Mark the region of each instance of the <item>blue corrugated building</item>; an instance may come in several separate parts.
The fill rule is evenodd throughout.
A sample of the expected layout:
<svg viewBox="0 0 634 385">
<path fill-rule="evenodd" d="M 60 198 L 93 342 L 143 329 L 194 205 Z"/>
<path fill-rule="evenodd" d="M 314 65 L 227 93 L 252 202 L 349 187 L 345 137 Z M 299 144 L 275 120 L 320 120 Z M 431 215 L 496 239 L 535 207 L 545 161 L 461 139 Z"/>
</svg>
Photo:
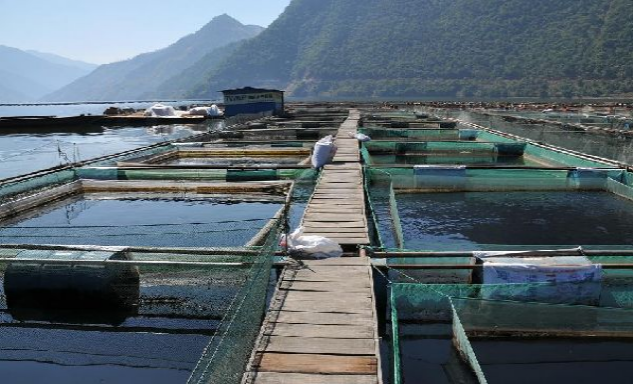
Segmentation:
<svg viewBox="0 0 634 385">
<path fill-rule="evenodd" d="M 271 89 L 264 89 L 248 87 L 220 91 L 223 93 L 225 107 L 224 116 L 232 116 L 242 114 L 270 113 L 276 115 L 283 113 L 284 109 L 284 91 Z"/>
</svg>

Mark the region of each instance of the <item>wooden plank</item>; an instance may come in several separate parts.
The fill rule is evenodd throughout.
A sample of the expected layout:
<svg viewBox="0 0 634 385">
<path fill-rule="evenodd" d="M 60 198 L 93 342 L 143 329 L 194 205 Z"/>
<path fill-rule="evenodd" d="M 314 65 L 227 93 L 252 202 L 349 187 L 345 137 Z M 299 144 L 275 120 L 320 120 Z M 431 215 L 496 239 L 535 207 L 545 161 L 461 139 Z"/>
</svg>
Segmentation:
<svg viewBox="0 0 634 385">
<path fill-rule="evenodd" d="M 357 223 L 362 223 L 364 227 L 366 223 L 365 218 L 366 217 L 359 214 L 340 215 L 332 214 L 317 214 L 308 212 L 305 215 L 302 222 L 303 225 L 307 225 L 311 222 L 317 223 L 322 222 L 333 222 L 348 223 L 352 222 Z M 320 227 L 316 223 L 310 227 Z"/>
<path fill-rule="evenodd" d="M 259 372 L 255 376 L 254 383 L 263 384 L 366 384 L 377 383 L 377 377 L 374 375 L 350 375 L 328 374 L 315 374 L 293 373 Z"/>
<path fill-rule="evenodd" d="M 334 265 L 326 264 L 322 265 L 318 264 L 314 264 L 306 263 L 303 268 L 299 269 L 298 272 L 304 271 L 308 271 L 318 273 L 329 272 L 344 272 L 347 274 L 353 274 L 357 275 L 361 273 L 365 274 L 369 274 L 370 270 L 368 265 L 350 265 L 343 267 L 339 264 L 332 264 Z"/>
<path fill-rule="evenodd" d="M 334 313 L 357 314 L 362 315 L 368 318 L 372 316 L 372 309 L 368 307 L 354 307 L 349 306 L 349 303 L 337 303 L 327 304 L 320 302 L 301 302 L 294 301 L 290 302 L 284 303 L 284 310 L 296 312 L 305 311 L 309 305 L 315 313 L 325 313 L 330 312 Z"/>
<path fill-rule="evenodd" d="M 298 272 L 294 275 L 295 279 L 308 279 L 314 277 L 318 277 L 324 279 L 324 281 L 327 279 L 331 281 L 337 279 L 349 281 L 353 278 L 357 281 L 362 281 L 361 277 L 365 278 L 369 274 L 359 273 L 348 273 L 344 271 L 342 273 L 341 271 L 319 272 L 302 271 Z"/>
<path fill-rule="evenodd" d="M 362 238 L 367 238 L 367 231 L 348 232 L 344 233 L 340 232 L 333 232 L 333 229 L 329 229 L 329 231 L 321 230 L 317 229 L 312 231 L 305 231 L 303 235 L 317 235 L 333 239 L 339 239 Z"/>
<path fill-rule="evenodd" d="M 305 212 L 308 213 L 345 213 L 358 214 L 362 212 L 360 208 L 352 208 L 338 207 L 335 205 L 329 206 L 331 207 L 325 206 L 317 207 L 309 206 Z"/>
<path fill-rule="evenodd" d="M 343 338 L 339 339 L 329 338 L 283 337 L 285 336 L 270 336 L 263 350 L 267 352 L 291 353 L 326 354 L 365 355 L 370 356 L 374 355 L 375 343 L 374 339 L 349 339 Z"/>
<path fill-rule="evenodd" d="M 331 300 L 324 299 L 320 299 L 316 297 L 311 297 L 304 299 L 299 295 L 289 298 L 284 301 L 284 307 L 290 309 L 298 310 L 298 306 L 303 306 L 304 309 L 311 306 L 315 308 L 315 311 L 323 312 L 329 309 L 337 309 L 337 311 L 343 310 L 349 312 L 353 312 L 357 313 L 369 309 L 372 305 L 370 297 L 363 297 L 356 299 L 348 298 L 344 300 L 334 299 L 335 295 L 332 293 L 316 293 L 320 294 L 328 294 L 327 297 Z M 294 293 L 315 293 L 315 292 L 300 291 Z M 359 294 L 361 293 L 350 293 L 352 295 Z"/>
<path fill-rule="evenodd" d="M 363 186 L 359 185 L 355 185 L 354 187 L 340 188 L 334 188 L 318 185 L 314 192 L 317 193 L 323 193 L 327 192 L 338 193 L 346 192 L 351 193 L 363 193 Z M 328 183 L 332 183 L 334 182 L 330 182 Z"/>
<path fill-rule="evenodd" d="M 310 311 L 280 311 L 276 316 L 276 321 L 279 323 L 315 324 L 326 325 L 359 325 L 371 327 L 374 326 L 372 317 L 367 314 L 339 313 L 329 312 L 331 313 Z"/>
<path fill-rule="evenodd" d="M 365 237 L 366 238 L 360 237 L 354 238 L 338 237 L 331 236 L 327 237 L 338 243 L 341 245 L 353 245 L 364 244 L 368 244 L 370 243 L 369 238 Z"/>
<path fill-rule="evenodd" d="M 324 325 L 302 324 L 297 324 L 275 323 L 273 329 L 269 331 L 264 331 L 268 335 L 305 337 L 320 338 L 374 338 L 373 327 L 360 325 Z"/>
<path fill-rule="evenodd" d="M 365 215 L 361 215 L 361 213 L 354 215 L 320 215 L 308 215 L 303 219 L 307 220 L 307 218 L 313 217 L 318 220 L 324 222 L 338 221 L 345 222 L 365 222 Z"/>
<path fill-rule="evenodd" d="M 364 202 L 360 201 L 342 201 L 335 203 L 341 207 L 351 208 L 355 208 L 364 207 Z M 326 205 L 330 206 L 334 203 L 329 199 L 321 199 L 317 197 L 313 197 L 308 206 L 309 207 L 313 206 Z"/>
<path fill-rule="evenodd" d="M 279 285 L 281 285 L 280 289 L 289 291 L 292 290 L 296 291 L 317 292 L 330 293 L 335 296 L 337 292 L 356 293 L 366 293 L 371 296 L 370 286 L 365 285 L 353 284 L 347 285 L 343 282 L 338 284 L 336 288 L 332 288 L 332 285 L 320 283 L 297 281 L 284 281 Z"/>
<path fill-rule="evenodd" d="M 316 274 L 303 273 L 301 274 L 297 274 L 292 278 L 288 278 L 297 281 L 321 282 L 327 282 L 331 283 L 336 282 L 345 282 L 350 281 L 345 276 L 339 275 L 327 274 L 323 273 L 318 275 Z"/>
<path fill-rule="evenodd" d="M 323 289 L 319 291 L 333 291 L 338 289 L 328 289 L 328 287 L 332 285 L 323 284 L 323 282 L 330 282 L 338 278 L 342 281 L 337 286 L 343 289 L 350 288 L 370 288 L 369 282 L 364 279 L 345 280 L 345 277 L 338 275 L 337 276 L 330 274 L 322 273 L 318 275 L 316 274 L 303 273 L 301 274 L 296 274 L 283 277 L 283 280 L 286 281 L 298 283 L 302 282 L 306 283 L 306 281 L 323 285 Z M 315 279 L 316 278 L 325 278 L 321 280 Z M 317 290 L 315 285 L 314 290 Z"/>
<path fill-rule="evenodd" d="M 336 182 L 332 182 L 328 181 L 330 182 L 323 182 L 319 183 L 319 189 L 327 189 L 325 190 L 334 189 L 340 189 L 359 190 L 363 191 L 363 187 L 361 183 Z"/>
<path fill-rule="evenodd" d="M 321 228 L 325 229 L 334 228 L 356 228 L 365 226 L 365 221 L 352 221 L 340 222 L 334 221 L 328 222 L 324 222 L 317 219 L 312 220 L 305 220 L 303 224 L 306 227 Z"/>
<path fill-rule="evenodd" d="M 315 207 L 326 206 L 330 207 L 334 205 L 333 204 L 343 208 L 353 208 L 360 209 L 365 207 L 363 202 L 355 201 L 344 201 L 334 202 L 330 199 L 313 198 L 307 207 Z"/>
<path fill-rule="evenodd" d="M 259 371 L 272 372 L 311 373 L 334 374 L 360 374 L 371 375 L 376 373 L 377 367 L 377 360 L 374 356 L 370 357 L 362 356 L 345 356 L 327 355 L 305 354 L 265 353 L 263 353 L 260 358 L 259 367 Z"/>
<path fill-rule="evenodd" d="M 367 228 L 363 227 L 343 227 L 339 228 L 335 228 L 338 233 L 360 233 L 367 234 Z M 332 227 L 330 228 L 320 227 L 306 226 L 305 224 L 304 229 L 305 233 L 310 233 L 327 232 L 334 231 Z"/>
<path fill-rule="evenodd" d="M 308 302 L 327 302 L 331 304 L 338 303 L 348 303 L 352 306 L 371 306 L 371 294 L 369 291 L 364 293 L 360 292 L 355 293 L 349 292 L 342 292 L 338 293 L 328 292 L 315 292 L 307 291 L 289 290 L 285 299 L 285 302 L 301 301 Z"/>
<path fill-rule="evenodd" d="M 304 265 L 308 266 L 323 265 L 342 265 L 355 264 L 367 266 L 370 270 L 370 264 L 367 258 L 353 257 L 347 257 L 343 256 L 339 258 L 333 258 L 318 260 L 312 260 L 304 261 Z"/>
</svg>

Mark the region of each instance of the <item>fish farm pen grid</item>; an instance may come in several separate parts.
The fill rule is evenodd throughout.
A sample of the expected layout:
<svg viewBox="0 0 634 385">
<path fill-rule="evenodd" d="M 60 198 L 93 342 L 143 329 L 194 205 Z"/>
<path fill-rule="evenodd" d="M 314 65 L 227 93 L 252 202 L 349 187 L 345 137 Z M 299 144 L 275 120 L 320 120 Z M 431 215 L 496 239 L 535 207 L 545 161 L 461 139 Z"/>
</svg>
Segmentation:
<svg viewBox="0 0 634 385">
<path fill-rule="evenodd" d="M 555 146 L 470 121 L 441 117 L 441 111 L 403 105 L 397 110 L 370 103 L 287 103 L 285 116 L 241 122 L 223 131 L 205 133 L 0 181 L 0 340 L 7 350 L 0 357 L 0 369 L 16 361 L 36 362 L 40 371 L 58 370 L 62 378 L 90 366 L 88 381 L 124 382 L 134 377 L 140 382 L 237 383 L 322 383 L 513 382 L 513 364 L 519 372 L 535 370 L 554 382 L 576 381 L 592 372 L 611 371 L 615 382 L 631 379 L 632 299 L 632 168 L 620 162 Z M 305 236 L 324 236 L 340 244 L 343 256 L 321 260 L 296 257 L 280 239 L 301 225 Z M 317 169 L 310 165 L 316 140 L 332 134 L 336 151 L 328 163 Z M 47 356 L 37 346 L 25 342 L 24 333 L 40 334 Z M 535 359 L 535 345 L 553 352 Z M 490 352 L 493 348 L 506 353 L 507 361 Z M 67 369 L 52 369 L 43 360 Z M 112 337 L 107 348 L 103 336 Z"/>
</svg>

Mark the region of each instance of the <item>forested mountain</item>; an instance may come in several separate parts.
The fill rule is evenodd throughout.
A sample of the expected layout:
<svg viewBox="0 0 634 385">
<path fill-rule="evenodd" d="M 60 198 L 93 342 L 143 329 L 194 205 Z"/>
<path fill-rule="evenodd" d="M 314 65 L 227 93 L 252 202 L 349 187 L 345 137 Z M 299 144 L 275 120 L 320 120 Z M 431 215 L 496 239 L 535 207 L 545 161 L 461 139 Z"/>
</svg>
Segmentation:
<svg viewBox="0 0 634 385">
<path fill-rule="evenodd" d="M 0 102 L 8 102 L 12 103 L 23 102 L 33 102 L 44 95 L 69 83 L 87 74 L 90 70 L 70 63 L 72 60 L 57 56 L 57 60 L 52 60 L 43 56 L 48 54 L 35 55 L 30 52 L 6 46 L 0 46 Z M 64 59 L 69 62 L 63 63 Z"/>
<path fill-rule="evenodd" d="M 88 75 L 45 97 L 45 101 L 96 101 L 119 100 L 132 100 L 144 97 L 156 98 L 162 96 L 154 92 L 161 84 L 194 64 L 199 60 L 216 49 L 231 43 L 256 36 L 263 28 L 258 26 L 250 25 L 244 25 L 227 15 L 222 15 L 214 18 L 197 32 L 184 37 L 166 48 L 156 51 L 139 55 L 131 59 L 100 66 Z"/>
<path fill-rule="evenodd" d="M 604 96 L 632 92 L 632 0 L 293 0 L 284 13 L 261 34 L 243 43 L 185 95 L 192 97 L 214 97 L 216 90 L 244 85 L 282 88 L 295 96 L 329 97 L 414 96 L 449 97 L 457 96 L 494 97 L 530 96 L 545 97 Z"/>
<path fill-rule="evenodd" d="M 204 56 L 195 63 L 178 74 L 166 80 L 156 88 L 143 94 L 140 98 L 151 99 L 163 98 L 168 99 L 181 99 L 186 98 L 192 89 L 202 82 L 211 77 L 216 67 L 240 46 L 244 42 L 238 41 L 216 49 Z"/>
</svg>

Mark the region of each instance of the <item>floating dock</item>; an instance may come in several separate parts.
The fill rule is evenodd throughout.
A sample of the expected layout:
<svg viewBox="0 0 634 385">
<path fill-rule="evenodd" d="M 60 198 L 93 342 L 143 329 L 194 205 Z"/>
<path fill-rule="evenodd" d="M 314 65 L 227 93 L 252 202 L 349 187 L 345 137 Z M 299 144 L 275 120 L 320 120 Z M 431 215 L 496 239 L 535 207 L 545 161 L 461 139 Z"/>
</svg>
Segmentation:
<svg viewBox="0 0 634 385">
<path fill-rule="evenodd" d="M 370 262 L 365 256 L 354 253 L 353 257 L 319 261 L 302 261 L 285 269 L 266 319 L 250 368 L 245 375 L 245 382 L 256 383 L 380 383 L 379 340 Z M 325 166 L 305 213 L 302 223 L 307 235 L 321 235 L 335 240 L 345 249 L 356 249 L 358 245 L 369 244 L 368 227 L 365 211 L 362 168 L 360 162 L 358 140 L 353 137 L 358 126 L 359 112 L 351 109 L 348 119 L 342 123 L 335 140 L 337 152 L 332 164 Z"/>
<path fill-rule="evenodd" d="M 337 133 L 335 141 L 337 152 L 331 164 L 325 166 L 304 215 L 302 223 L 305 229 L 305 235 L 321 235 L 332 239 L 339 243 L 343 248 L 356 250 L 357 245 L 366 245 L 370 243 L 365 207 L 362 167 L 360 161 L 358 140 L 353 137 L 358 126 L 359 114 L 358 110 L 351 110 L 349 117 L 341 125 Z"/>
<path fill-rule="evenodd" d="M 368 258 L 349 257 L 333 260 L 307 261 L 285 268 L 262 330 L 260 341 L 256 347 L 250 370 L 245 375 L 245 382 L 254 383 L 380 383 L 380 363 L 378 351 L 378 333 L 373 292 L 371 267 Z"/>
</svg>

